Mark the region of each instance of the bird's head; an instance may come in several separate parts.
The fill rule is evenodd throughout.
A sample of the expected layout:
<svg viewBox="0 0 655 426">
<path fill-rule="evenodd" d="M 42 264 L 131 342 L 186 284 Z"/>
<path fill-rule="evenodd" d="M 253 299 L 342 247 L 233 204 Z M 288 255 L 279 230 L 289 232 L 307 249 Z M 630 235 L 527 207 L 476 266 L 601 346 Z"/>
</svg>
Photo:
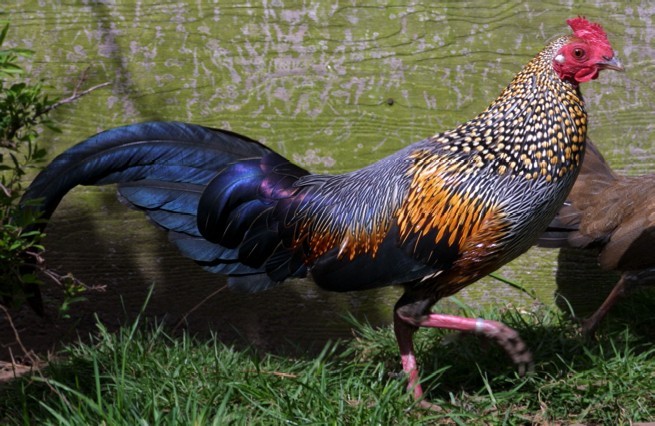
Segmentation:
<svg viewBox="0 0 655 426">
<path fill-rule="evenodd" d="M 582 17 L 566 20 L 573 31 L 569 41 L 559 49 L 553 59 L 553 67 L 561 79 L 577 83 L 583 83 L 597 78 L 601 70 L 608 69 L 623 71 L 623 67 L 614 52 L 605 32 L 600 24 L 593 23 Z"/>
</svg>

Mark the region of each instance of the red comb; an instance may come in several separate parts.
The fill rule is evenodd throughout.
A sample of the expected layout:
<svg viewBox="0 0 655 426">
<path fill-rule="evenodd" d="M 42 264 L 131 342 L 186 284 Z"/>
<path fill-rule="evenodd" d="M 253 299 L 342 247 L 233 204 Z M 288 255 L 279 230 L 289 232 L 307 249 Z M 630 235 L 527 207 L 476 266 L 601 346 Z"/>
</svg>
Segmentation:
<svg viewBox="0 0 655 426">
<path fill-rule="evenodd" d="M 591 22 L 583 17 L 576 17 L 578 18 L 573 18 L 566 21 L 573 31 L 574 36 L 591 42 L 609 44 L 606 33 L 600 24 Z"/>
</svg>

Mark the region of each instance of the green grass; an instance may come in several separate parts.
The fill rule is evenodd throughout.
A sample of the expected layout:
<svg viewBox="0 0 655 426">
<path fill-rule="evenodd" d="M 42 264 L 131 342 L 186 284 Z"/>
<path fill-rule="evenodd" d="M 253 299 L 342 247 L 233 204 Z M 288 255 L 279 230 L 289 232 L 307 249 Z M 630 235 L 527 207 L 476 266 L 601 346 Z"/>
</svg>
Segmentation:
<svg viewBox="0 0 655 426">
<path fill-rule="evenodd" d="M 375 329 L 359 323 L 357 339 L 327 345 L 319 355 L 301 354 L 292 357 L 258 353 L 252 349 L 237 350 L 215 339 L 199 340 L 187 336 L 169 337 L 163 327 L 138 323 L 111 334 L 99 324 L 95 342 L 68 347 L 62 357 L 39 373 L 0 385 L 0 424 L 128 425 L 149 424 L 250 424 L 496 424 L 622 424 L 655 420 L 655 353 L 651 336 L 640 333 L 640 324 L 655 322 L 647 304 L 634 318 L 639 318 L 639 324 L 614 321 L 603 327 L 598 341 L 586 341 L 577 332 L 576 326 L 555 309 L 539 307 L 530 312 L 511 310 L 483 312 L 484 317 L 498 319 L 519 330 L 535 355 L 535 373 L 519 378 L 510 362 L 496 346 L 474 336 L 454 334 L 437 330 L 421 330 L 416 338 L 425 387 L 431 400 L 442 407 L 442 412 L 418 410 L 404 390 L 404 378 L 398 377 L 399 357 L 391 328 Z M 471 316 L 481 312 L 464 312 Z"/>
</svg>

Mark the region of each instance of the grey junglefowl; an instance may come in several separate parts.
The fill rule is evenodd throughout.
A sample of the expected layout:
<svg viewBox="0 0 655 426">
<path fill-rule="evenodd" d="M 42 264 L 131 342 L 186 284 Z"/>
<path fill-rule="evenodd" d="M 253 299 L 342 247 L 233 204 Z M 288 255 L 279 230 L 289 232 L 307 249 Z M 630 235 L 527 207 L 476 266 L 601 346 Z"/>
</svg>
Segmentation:
<svg viewBox="0 0 655 426">
<path fill-rule="evenodd" d="M 291 278 L 310 275 L 317 285 L 329 291 L 346 292 L 396 285 L 406 290 L 394 307 L 394 325 L 404 372 L 409 376 L 408 389 L 425 406 L 413 346 L 413 333 L 422 326 L 468 331 L 489 337 L 503 347 L 522 372 L 532 357 L 516 331 L 498 322 L 432 313 L 431 308 L 439 299 L 453 294 L 522 254 L 535 243 L 564 201 L 578 173 L 585 145 L 588 119 L 579 85 L 597 78 L 602 69 L 622 69 L 602 27 L 579 17 L 567 21 L 574 33 L 553 39 L 520 71 L 490 106 L 477 116 L 451 130 L 432 135 L 362 169 L 339 175 L 315 175 L 293 164 L 264 145 L 233 132 L 177 122 L 151 122 L 117 128 L 100 133 L 62 153 L 30 184 L 23 201 L 40 199 L 43 218 L 49 218 L 63 196 L 76 185 L 100 185 L 117 183 L 121 201 L 146 213 L 152 221 L 168 232 L 169 239 L 185 255 L 212 272 L 228 275 L 230 288 L 251 292 L 265 290 Z"/>
</svg>

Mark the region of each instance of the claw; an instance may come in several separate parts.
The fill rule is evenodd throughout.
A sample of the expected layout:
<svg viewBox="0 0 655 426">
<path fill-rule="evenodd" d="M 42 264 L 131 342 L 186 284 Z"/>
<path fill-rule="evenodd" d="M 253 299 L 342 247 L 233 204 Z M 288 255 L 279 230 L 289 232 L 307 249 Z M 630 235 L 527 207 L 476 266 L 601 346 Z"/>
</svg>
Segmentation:
<svg viewBox="0 0 655 426">
<path fill-rule="evenodd" d="M 483 320 L 483 325 L 476 330 L 477 333 L 486 337 L 496 342 L 499 346 L 503 348 L 512 361 L 517 365 L 518 371 L 520 376 L 524 376 L 528 372 L 534 371 L 533 357 L 531 352 L 521 338 L 517 331 L 497 321 Z"/>
<path fill-rule="evenodd" d="M 442 412 L 444 411 L 442 407 L 438 405 L 424 399 L 419 401 L 418 402 L 417 406 L 423 409 L 435 412 Z"/>
</svg>

